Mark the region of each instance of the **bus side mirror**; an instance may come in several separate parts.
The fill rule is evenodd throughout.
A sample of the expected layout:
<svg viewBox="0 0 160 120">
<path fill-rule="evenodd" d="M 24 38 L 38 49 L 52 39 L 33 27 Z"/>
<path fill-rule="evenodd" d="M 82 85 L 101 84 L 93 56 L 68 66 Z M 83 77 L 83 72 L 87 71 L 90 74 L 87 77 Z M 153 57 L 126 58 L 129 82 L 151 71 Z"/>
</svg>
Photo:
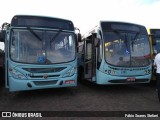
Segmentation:
<svg viewBox="0 0 160 120">
<path fill-rule="evenodd" d="M 77 40 L 78 42 L 82 42 L 82 38 L 80 33 L 77 33 L 76 36 L 77 36 Z"/>
<path fill-rule="evenodd" d="M 96 47 L 98 47 L 100 42 L 100 39 L 99 38 L 95 38 L 94 41 L 95 48 Z"/>
<path fill-rule="evenodd" d="M 0 42 L 5 42 L 5 32 L 6 31 L 2 30 L 0 32 Z"/>
<path fill-rule="evenodd" d="M 97 47 L 99 46 L 100 40 L 101 39 L 97 38 L 97 33 L 92 33 L 92 39 L 94 43 L 94 46 Z"/>
</svg>

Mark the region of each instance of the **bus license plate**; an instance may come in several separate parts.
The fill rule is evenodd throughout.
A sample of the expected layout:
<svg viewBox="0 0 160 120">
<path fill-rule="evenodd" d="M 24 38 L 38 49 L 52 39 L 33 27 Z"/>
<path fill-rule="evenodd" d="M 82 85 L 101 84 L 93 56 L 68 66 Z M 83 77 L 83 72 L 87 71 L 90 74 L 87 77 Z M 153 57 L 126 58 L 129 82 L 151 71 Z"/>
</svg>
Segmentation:
<svg viewBox="0 0 160 120">
<path fill-rule="evenodd" d="M 136 79 L 134 78 L 127 78 L 127 82 L 135 82 Z"/>
</svg>

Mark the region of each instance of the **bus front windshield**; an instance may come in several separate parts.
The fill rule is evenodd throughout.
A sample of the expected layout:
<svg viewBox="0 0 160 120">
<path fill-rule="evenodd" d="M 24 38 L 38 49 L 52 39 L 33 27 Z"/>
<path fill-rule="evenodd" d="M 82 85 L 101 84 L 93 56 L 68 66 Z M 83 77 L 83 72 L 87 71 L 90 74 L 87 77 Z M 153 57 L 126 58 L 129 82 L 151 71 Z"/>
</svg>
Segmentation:
<svg viewBox="0 0 160 120">
<path fill-rule="evenodd" d="M 104 42 L 105 54 L 105 59 L 107 63 L 112 65 L 125 67 L 126 66 L 133 67 L 148 66 L 150 63 L 151 59 L 150 52 L 150 48 L 148 36 L 140 33 L 128 33 L 117 31 L 113 31 L 115 32 L 104 32 L 104 36 L 103 36 L 105 43 Z"/>
<path fill-rule="evenodd" d="M 11 30 L 10 45 L 10 56 L 13 61 L 22 63 L 37 64 L 45 64 L 60 63 L 67 62 L 71 61 L 75 59 L 75 40 L 74 33 L 68 32 L 64 32 L 61 30 L 56 31 L 48 30 L 39 30 L 33 29 L 27 28 L 29 29 L 13 29 Z"/>
</svg>

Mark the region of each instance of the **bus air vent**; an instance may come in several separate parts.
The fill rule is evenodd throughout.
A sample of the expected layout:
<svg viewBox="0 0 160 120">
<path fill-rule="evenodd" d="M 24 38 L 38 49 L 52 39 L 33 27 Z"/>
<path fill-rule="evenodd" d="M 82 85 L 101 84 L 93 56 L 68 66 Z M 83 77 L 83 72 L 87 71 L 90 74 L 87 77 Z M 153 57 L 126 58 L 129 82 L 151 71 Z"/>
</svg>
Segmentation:
<svg viewBox="0 0 160 120">
<path fill-rule="evenodd" d="M 52 85 L 56 84 L 58 80 L 53 80 L 55 81 L 34 81 L 33 83 L 38 86 L 48 85 Z"/>
<path fill-rule="evenodd" d="M 65 69 L 66 68 L 68 67 L 56 67 L 54 68 L 22 68 L 25 70 L 32 73 L 48 73 L 59 72 Z"/>
</svg>

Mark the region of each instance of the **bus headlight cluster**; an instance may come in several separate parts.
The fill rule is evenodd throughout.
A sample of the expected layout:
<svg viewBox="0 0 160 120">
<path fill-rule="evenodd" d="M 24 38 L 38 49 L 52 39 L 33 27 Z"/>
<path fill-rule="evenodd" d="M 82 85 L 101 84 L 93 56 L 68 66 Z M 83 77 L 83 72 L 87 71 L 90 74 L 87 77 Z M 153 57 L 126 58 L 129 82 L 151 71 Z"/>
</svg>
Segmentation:
<svg viewBox="0 0 160 120">
<path fill-rule="evenodd" d="M 27 79 L 23 74 L 16 70 L 11 68 L 9 68 L 9 71 L 14 78 L 19 79 Z"/>
<path fill-rule="evenodd" d="M 68 71 L 67 71 L 65 75 L 62 77 L 68 77 L 72 76 L 76 73 L 77 69 L 77 67 L 73 67 Z"/>
</svg>

